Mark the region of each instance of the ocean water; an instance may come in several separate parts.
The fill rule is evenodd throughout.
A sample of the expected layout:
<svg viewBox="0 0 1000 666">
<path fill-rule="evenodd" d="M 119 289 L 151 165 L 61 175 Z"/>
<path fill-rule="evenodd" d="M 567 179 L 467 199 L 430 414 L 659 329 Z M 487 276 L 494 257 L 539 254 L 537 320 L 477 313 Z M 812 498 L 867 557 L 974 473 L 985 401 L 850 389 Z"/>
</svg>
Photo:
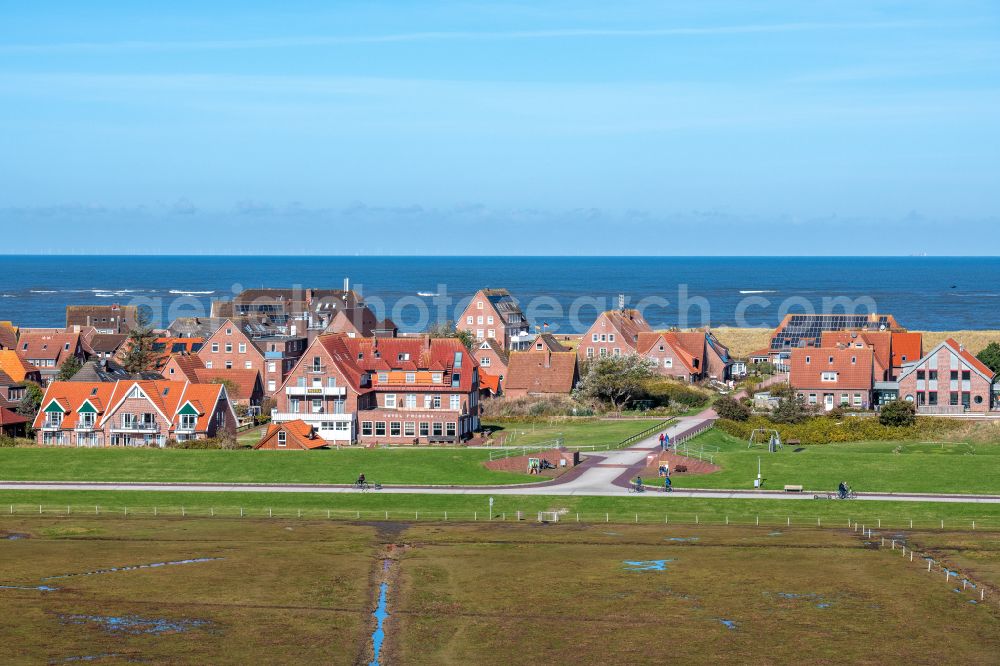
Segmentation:
<svg viewBox="0 0 1000 666">
<path fill-rule="evenodd" d="M 920 257 L 875 258 L 527 257 L 412 257 L 0 256 L 0 320 L 10 319 L 24 326 L 63 326 L 66 304 L 129 303 L 149 306 L 157 323 L 164 325 L 177 316 L 207 315 L 211 300 L 228 298 L 246 287 L 341 288 L 345 277 L 382 316 L 391 316 L 403 330 L 420 330 L 430 322 L 456 319 L 468 298 L 480 287 L 506 287 L 518 298 L 533 325 L 547 323 L 553 331 L 580 332 L 600 310 L 617 307 L 620 293 L 655 326 L 741 325 L 773 326 L 788 312 L 884 312 L 893 314 L 904 327 L 931 330 L 1000 328 L 1000 258 L 942 258 Z"/>
</svg>

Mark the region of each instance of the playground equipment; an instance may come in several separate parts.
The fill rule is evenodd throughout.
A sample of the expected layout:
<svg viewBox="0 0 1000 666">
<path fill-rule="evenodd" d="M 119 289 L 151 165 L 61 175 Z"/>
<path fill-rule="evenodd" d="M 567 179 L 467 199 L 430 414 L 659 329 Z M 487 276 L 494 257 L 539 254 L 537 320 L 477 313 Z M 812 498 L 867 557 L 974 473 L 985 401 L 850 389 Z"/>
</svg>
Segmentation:
<svg viewBox="0 0 1000 666">
<path fill-rule="evenodd" d="M 766 446 L 770 453 L 774 453 L 778 449 L 783 448 L 779 432 L 775 429 L 757 428 L 752 431 L 749 440 L 748 449 L 758 446 Z"/>
</svg>

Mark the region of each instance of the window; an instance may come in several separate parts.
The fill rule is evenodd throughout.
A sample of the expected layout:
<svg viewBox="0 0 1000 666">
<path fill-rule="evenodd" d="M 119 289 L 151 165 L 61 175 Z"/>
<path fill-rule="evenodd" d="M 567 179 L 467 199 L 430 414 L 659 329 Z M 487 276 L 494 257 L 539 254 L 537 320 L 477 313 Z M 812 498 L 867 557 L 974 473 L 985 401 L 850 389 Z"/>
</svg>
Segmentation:
<svg viewBox="0 0 1000 666">
<path fill-rule="evenodd" d="M 370 421 L 363 421 L 361 425 L 361 434 L 364 436 L 371 436 L 373 433 L 373 423 Z"/>
<path fill-rule="evenodd" d="M 938 405 L 938 393 L 935 391 L 931 391 L 927 393 L 927 403 L 930 405 Z"/>
<path fill-rule="evenodd" d="M 323 372 L 322 360 L 320 356 L 314 356 L 312 362 L 312 372 Z"/>
<path fill-rule="evenodd" d="M 377 375 L 378 382 L 381 383 L 387 383 L 388 381 L 388 373 L 386 372 L 379 372 Z"/>
<path fill-rule="evenodd" d="M 419 437 L 427 437 L 429 434 L 429 423 L 425 422 L 419 422 Z"/>
<path fill-rule="evenodd" d="M 211 351 L 214 352 L 219 352 L 219 343 L 217 342 L 213 342 L 211 346 Z"/>
<path fill-rule="evenodd" d="M 587 357 L 592 359 L 594 356 L 594 350 L 592 347 L 588 347 L 587 350 Z"/>
<path fill-rule="evenodd" d="M 594 333 L 592 336 L 592 342 L 597 342 L 599 341 L 599 337 L 598 334 Z"/>
<path fill-rule="evenodd" d="M 396 408 L 396 394 L 386 394 L 384 400 L 384 406 L 387 408 Z"/>
<path fill-rule="evenodd" d="M 931 381 L 937 381 L 938 377 L 938 371 L 936 370 L 932 370 L 928 371 L 928 379 Z"/>
<path fill-rule="evenodd" d="M 610 333 L 609 335 L 608 333 L 608 341 L 611 342 L 615 342 L 615 335 L 614 333 Z"/>
<path fill-rule="evenodd" d="M 601 334 L 600 337 L 600 341 L 604 342 L 605 340 L 606 342 L 607 338 L 606 334 Z"/>
<path fill-rule="evenodd" d="M 225 345 L 225 352 L 227 353 L 231 353 L 233 349 L 233 346 L 231 342 L 227 342 Z"/>
<path fill-rule="evenodd" d="M 209 360 L 208 359 L 205 363 L 206 369 L 212 369 L 213 367 L 213 361 Z"/>
<path fill-rule="evenodd" d="M 273 393 L 276 389 L 276 384 L 275 380 L 268 380 L 267 388 L 268 392 Z"/>
<path fill-rule="evenodd" d="M 287 435 L 285 431 L 282 430 L 278 432 L 277 439 L 277 445 L 280 447 L 286 447 L 286 439 Z"/>
<path fill-rule="evenodd" d="M 923 370 L 918 370 L 916 374 L 917 376 L 917 380 L 924 380 L 925 378 L 925 371 Z"/>
<path fill-rule="evenodd" d="M 411 437 L 415 436 L 416 429 L 415 428 L 416 425 L 415 422 L 404 422 L 403 427 L 403 435 L 406 437 Z"/>
<path fill-rule="evenodd" d="M 432 424 L 432 432 L 434 436 L 441 436 L 443 433 L 443 424 L 438 422 Z"/>
<path fill-rule="evenodd" d="M 823 372 L 821 377 L 821 381 L 826 382 L 837 382 L 837 372 Z"/>
<path fill-rule="evenodd" d="M 481 366 L 485 367 L 489 367 L 491 365 L 491 361 L 490 357 L 486 356 L 485 356 L 480 359 L 480 362 Z"/>
<path fill-rule="evenodd" d="M 232 335 L 233 329 L 231 328 L 227 328 L 226 330 L 226 334 L 227 336 Z"/>
<path fill-rule="evenodd" d="M 412 409 L 416 408 L 417 398 L 416 394 L 407 394 L 405 400 L 405 405 L 407 409 Z"/>
<path fill-rule="evenodd" d="M 599 350 L 599 356 L 602 357 L 607 357 L 607 349 L 603 347 L 602 346 Z"/>
<path fill-rule="evenodd" d="M 489 325 L 493 325 L 494 323 L 494 317 L 492 316 L 488 316 L 487 319 L 487 324 Z"/>
<path fill-rule="evenodd" d="M 252 369 L 252 362 L 248 360 L 244 363 L 245 370 L 246 369 Z"/>
<path fill-rule="evenodd" d="M 668 357 L 663 359 L 663 367 L 667 369 L 671 369 L 673 366 L 673 359 Z"/>
<path fill-rule="evenodd" d="M 452 422 L 446 423 L 446 435 L 451 436 L 456 436 L 456 423 Z"/>
<path fill-rule="evenodd" d="M 440 395 L 436 395 L 432 397 L 432 408 L 436 409 L 440 409 L 441 405 L 441 397 Z"/>
<path fill-rule="evenodd" d="M 620 348 L 616 347 L 612 350 L 613 352 L 613 356 L 619 356 L 621 355 L 621 351 Z"/>
<path fill-rule="evenodd" d="M 233 368 L 233 364 L 231 360 L 226 360 L 225 363 L 225 367 L 227 370 Z"/>
<path fill-rule="evenodd" d="M 959 394 L 956 392 L 950 392 L 950 405 L 955 406 L 959 405 Z"/>
<path fill-rule="evenodd" d="M 495 330 L 496 329 L 488 329 L 487 333 L 489 338 L 494 338 L 496 337 Z"/>
<path fill-rule="evenodd" d="M 385 436 L 386 432 L 386 422 L 375 422 L 375 436 Z"/>
<path fill-rule="evenodd" d="M 290 398 L 289 401 L 289 408 L 290 412 L 296 414 L 300 412 L 300 399 L 296 398 Z"/>
<path fill-rule="evenodd" d="M 483 302 L 481 301 L 477 301 L 477 309 L 483 310 Z"/>
<path fill-rule="evenodd" d="M 807 355 L 805 358 L 806 365 L 807 363 L 808 365 L 811 361 L 811 357 Z"/>
<path fill-rule="evenodd" d="M 453 373 L 452 376 L 452 380 L 451 385 L 452 387 L 456 387 L 460 386 L 461 375 L 458 373 Z"/>
<path fill-rule="evenodd" d="M 238 344 L 238 350 L 240 354 L 246 353 L 246 343 L 242 342 Z"/>
<path fill-rule="evenodd" d="M 410 384 L 415 383 L 415 373 L 411 372 L 407 372 L 405 375 L 405 382 Z"/>
<path fill-rule="evenodd" d="M 449 408 L 454 411 L 458 411 L 461 407 L 461 395 L 451 395 L 449 402 Z"/>
<path fill-rule="evenodd" d="M 389 435 L 392 437 L 401 437 L 401 422 L 390 422 L 390 426 Z"/>
<path fill-rule="evenodd" d="M 979 405 L 983 403 L 983 396 L 981 395 L 975 395 L 974 400 L 975 404 Z"/>
<path fill-rule="evenodd" d="M 474 323 L 474 319 L 472 315 L 470 315 L 466 317 L 466 321 L 467 325 L 471 325 Z"/>
<path fill-rule="evenodd" d="M 311 400 L 311 409 L 313 414 L 323 413 L 323 399 L 315 398 Z"/>
<path fill-rule="evenodd" d="M 810 393 L 808 399 L 808 403 L 813 405 L 817 404 L 817 395 L 814 393 Z"/>
<path fill-rule="evenodd" d="M 331 376 L 327 378 L 327 380 L 326 384 L 328 388 L 335 388 L 337 385 L 337 381 L 336 377 Z"/>
<path fill-rule="evenodd" d="M 181 414 L 180 426 L 179 426 L 181 430 L 192 431 L 195 429 L 197 416 L 193 414 Z"/>
<path fill-rule="evenodd" d="M 432 374 L 432 382 L 436 384 L 438 384 L 442 383 L 442 379 L 443 379 L 442 373 L 437 372 Z"/>
</svg>

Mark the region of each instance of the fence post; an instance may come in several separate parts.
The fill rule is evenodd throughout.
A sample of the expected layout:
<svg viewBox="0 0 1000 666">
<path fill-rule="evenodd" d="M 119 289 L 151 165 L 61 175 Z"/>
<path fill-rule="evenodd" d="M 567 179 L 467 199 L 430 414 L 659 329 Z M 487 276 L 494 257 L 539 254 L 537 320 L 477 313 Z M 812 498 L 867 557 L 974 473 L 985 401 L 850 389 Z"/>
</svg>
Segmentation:
<svg viewBox="0 0 1000 666">
<path fill-rule="evenodd" d="M 213 518 L 214 516 L 214 507 L 210 507 L 210 514 Z"/>
<path fill-rule="evenodd" d="M 609 522 L 609 513 L 606 513 L 606 523 Z"/>
<path fill-rule="evenodd" d="M 474 513 L 474 521 L 477 521 L 478 519 L 478 513 L 476 510 Z"/>
<path fill-rule="evenodd" d="M 39 514 L 42 514 L 42 506 L 40 503 L 39 508 Z"/>
<path fill-rule="evenodd" d="M 185 507 L 182 506 L 181 508 L 182 510 L 182 516 L 183 518 L 186 514 Z"/>
<path fill-rule="evenodd" d="M 158 515 L 158 510 L 156 506 L 154 506 L 154 517 Z"/>
<path fill-rule="evenodd" d="M 759 515 L 756 515 L 756 526 L 759 526 Z"/>
<path fill-rule="evenodd" d="M 243 507 L 240 507 L 240 517 L 242 518 L 244 516 L 244 512 Z"/>
<path fill-rule="evenodd" d="M 269 518 L 272 517 L 273 517 L 273 511 L 271 507 L 269 507 Z"/>
</svg>

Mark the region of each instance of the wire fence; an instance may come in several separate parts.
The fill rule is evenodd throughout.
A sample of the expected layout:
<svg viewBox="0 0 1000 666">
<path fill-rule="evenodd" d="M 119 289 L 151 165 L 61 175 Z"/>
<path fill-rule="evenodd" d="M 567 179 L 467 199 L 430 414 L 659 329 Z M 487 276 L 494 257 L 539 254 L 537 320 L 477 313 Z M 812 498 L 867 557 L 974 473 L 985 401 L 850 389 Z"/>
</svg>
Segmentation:
<svg viewBox="0 0 1000 666">
<path fill-rule="evenodd" d="M 194 519 L 215 518 L 333 520 L 444 522 L 505 522 L 536 521 L 540 511 L 555 518 L 544 522 L 682 525 L 820 528 L 831 528 L 859 530 L 964 531 L 1000 531 L 1000 516 L 939 518 L 925 516 L 910 518 L 901 515 L 872 518 L 794 515 L 778 512 L 760 513 L 623 511 L 583 512 L 526 507 L 503 511 L 366 509 L 301 508 L 250 506 L 198 506 L 167 505 L 163 506 L 12 504 L 0 507 L 0 518 L 36 516 L 52 517 L 159 518 L 183 518 Z"/>
</svg>

